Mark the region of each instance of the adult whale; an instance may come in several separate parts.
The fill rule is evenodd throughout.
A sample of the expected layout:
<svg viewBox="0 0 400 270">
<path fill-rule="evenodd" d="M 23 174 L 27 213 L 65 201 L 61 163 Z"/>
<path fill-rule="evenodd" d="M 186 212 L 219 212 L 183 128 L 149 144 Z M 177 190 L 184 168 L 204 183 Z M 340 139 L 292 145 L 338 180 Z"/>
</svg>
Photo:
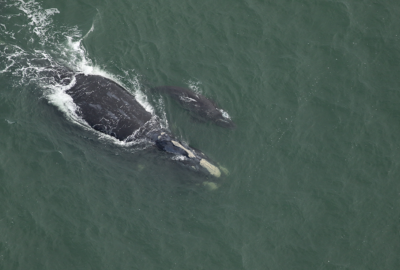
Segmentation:
<svg viewBox="0 0 400 270">
<path fill-rule="evenodd" d="M 227 128 L 235 128 L 236 126 L 226 113 L 221 109 L 211 100 L 189 89 L 180 87 L 172 86 L 161 86 L 150 88 L 154 92 L 165 93 L 175 100 L 176 100 L 187 110 L 193 113 L 193 117 L 198 117 L 202 120 L 207 120 L 212 122 L 220 126 Z"/>
<path fill-rule="evenodd" d="M 167 130 L 162 127 L 158 117 L 149 112 L 125 89 L 117 83 L 107 78 L 97 75 L 88 75 L 80 73 L 74 74 L 70 71 L 63 73 L 56 71 L 56 81 L 66 84 L 71 83 L 75 78 L 75 83 L 66 92 L 73 100 L 77 107 L 76 112 L 83 119 L 94 129 L 98 131 L 114 137 L 122 141 L 130 141 L 138 139 L 144 139 L 149 141 L 159 149 L 173 155 L 173 159 L 183 164 L 196 171 L 204 172 L 217 178 L 221 176 L 220 170 L 206 159 L 209 159 L 201 152 L 181 143 Z"/>
</svg>

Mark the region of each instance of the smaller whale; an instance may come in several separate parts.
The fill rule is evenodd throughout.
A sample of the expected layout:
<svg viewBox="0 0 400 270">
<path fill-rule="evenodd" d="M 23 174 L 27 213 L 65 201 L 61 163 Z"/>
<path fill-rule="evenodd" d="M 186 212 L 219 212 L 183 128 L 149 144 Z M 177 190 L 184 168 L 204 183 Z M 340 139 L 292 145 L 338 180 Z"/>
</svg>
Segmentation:
<svg viewBox="0 0 400 270">
<path fill-rule="evenodd" d="M 233 121 L 229 118 L 228 114 L 221 109 L 217 107 L 215 103 L 209 99 L 189 89 L 173 86 L 158 86 L 150 89 L 154 92 L 158 92 L 162 94 L 167 94 L 173 99 L 179 102 L 182 106 L 182 107 L 191 112 L 194 117 L 200 118 L 200 120 L 207 120 L 212 122 L 219 126 L 226 128 L 235 128 L 236 126 Z"/>
</svg>

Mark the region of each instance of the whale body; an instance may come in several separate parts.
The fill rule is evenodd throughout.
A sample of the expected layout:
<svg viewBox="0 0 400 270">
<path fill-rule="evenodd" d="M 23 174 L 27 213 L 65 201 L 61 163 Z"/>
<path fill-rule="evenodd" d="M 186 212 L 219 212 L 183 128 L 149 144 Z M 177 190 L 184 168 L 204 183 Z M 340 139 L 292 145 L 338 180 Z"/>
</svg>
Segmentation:
<svg viewBox="0 0 400 270">
<path fill-rule="evenodd" d="M 151 89 L 152 91 L 157 92 L 169 95 L 173 99 L 179 102 L 182 106 L 182 107 L 191 112 L 194 117 L 197 117 L 203 120 L 211 121 L 217 125 L 227 128 L 235 128 L 236 126 L 226 113 L 221 109 L 211 100 L 189 89 L 175 86 L 159 86 Z"/>
<path fill-rule="evenodd" d="M 220 177 L 221 173 L 219 169 L 209 161 L 205 154 L 186 145 L 178 140 L 167 130 L 162 127 L 159 118 L 149 112 L 137 101 L 133 95 L 116 82 L 102 76 L 96 75 L 88 75 L 80 73 L 72 75 L 75 79 L 75 83 L 65 92 L 71 96 L 77 108 L 76 113 L 94 129 L 105 134 L 115 137 L 119 140 L 128 142 L 137 139 L 144 139 L 150 142 L 160 150 L 165 152 L 173 156 L 173 160 L 177 161 L 193 170 L 206 173 L 215 177 Z M 72 77 L 66 76 L 72 74 L 68 71 L 68 75 L 63 74 L 55 76 L 56 80 L 64 82 L 66 84 L 72 81 Z"/>
<path fill-rule="evenodd" d="M 96 130 L 114 137 L 122 141 L 129 141 L 129 137 L 131 136 L 141 128 L 152 118 L 152 114 L 146 110 L 135 98 L 135 97 L 121 86 L 113 81 L 104 77 L 97 75 L 76 74 L 76 84 L 66 91 L 73 99 L 78 108 L 77 114 L 83 118 L 90 126 Z M 161 128 L 160 125 L 154 128 Z"/>
</svg>

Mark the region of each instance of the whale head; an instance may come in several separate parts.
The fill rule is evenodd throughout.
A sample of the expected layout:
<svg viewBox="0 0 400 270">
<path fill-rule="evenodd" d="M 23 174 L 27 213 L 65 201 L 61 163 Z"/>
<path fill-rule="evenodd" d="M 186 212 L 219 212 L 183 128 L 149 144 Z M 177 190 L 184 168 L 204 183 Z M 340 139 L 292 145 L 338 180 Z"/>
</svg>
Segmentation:
<svg viewBox="0 0 400 270">
<path fill-rule="evenodd" d="M 228 114 L 228 113 L 221 109 L 216 108 L 207 112 L 208 118 L 212 119 L 215 124 L 222 127 L 230 129 L 232 129 L 236 128 L 236 126 L 234 122 L 233 122 Z"/>
<path fill-rule="evenodd" d="M 234 129 L 236 128 L 236 124 L 230 119 L 224 118 L 218 118 L 214 120 L 214 123 L 219 126 L 230 129 Z"/>
<path fill-rule="evenodd" d="M 206 174 L 218 178 L 221 176 L 221 172 L 218 167 L 212 164 L 208 159 L 205 154 L 186 145 L 185 145 L 174 138 L 165 131 L 156 131 L 158 132 L 153 132 L 150 136 L 151 139 L 155 144 L 159 150 L 164 151 L 168 153 L 173 155 L 172 159 L 195 171 L 201 172 Z"/>
</svg>

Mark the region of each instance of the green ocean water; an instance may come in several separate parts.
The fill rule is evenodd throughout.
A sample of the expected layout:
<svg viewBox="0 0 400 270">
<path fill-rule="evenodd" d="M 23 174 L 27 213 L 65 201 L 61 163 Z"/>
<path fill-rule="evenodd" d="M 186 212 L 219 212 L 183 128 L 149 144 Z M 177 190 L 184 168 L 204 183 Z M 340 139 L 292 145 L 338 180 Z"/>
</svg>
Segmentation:
<svg viewBox="0 0 400 270">
<path fill-rule="evenodd" d="M 264 1 L 250 0 L 192 1 L 80 0 L 58 1 L 53 0 L 17 1 L 0 1 L 0 269 L 97 269 L 400 269 L 400 79 L 400 3 L 391 0 L 377 1 Z M 40 75 L 41 64 L 51 61 L 61 63 L 72 68 L 105 74 L 114 78 L 139 97 L 168 123 L 169 129 L 182 140 L 199 149 L 231 172 L 218 189 L 211 191 L 191 183 L 196 176 L 148 149 L 134 149 L 114 142 L 84 128 L 69 118 L 61 96 L 54 94 Z M 173 85 L 189 87 L 216 101 L 231 117 L 238 127 L 228 131 L 212 124 L 195 121 L 177 104 L 152 95 L 146 90 L 149 85 Z"/>
</svg>

